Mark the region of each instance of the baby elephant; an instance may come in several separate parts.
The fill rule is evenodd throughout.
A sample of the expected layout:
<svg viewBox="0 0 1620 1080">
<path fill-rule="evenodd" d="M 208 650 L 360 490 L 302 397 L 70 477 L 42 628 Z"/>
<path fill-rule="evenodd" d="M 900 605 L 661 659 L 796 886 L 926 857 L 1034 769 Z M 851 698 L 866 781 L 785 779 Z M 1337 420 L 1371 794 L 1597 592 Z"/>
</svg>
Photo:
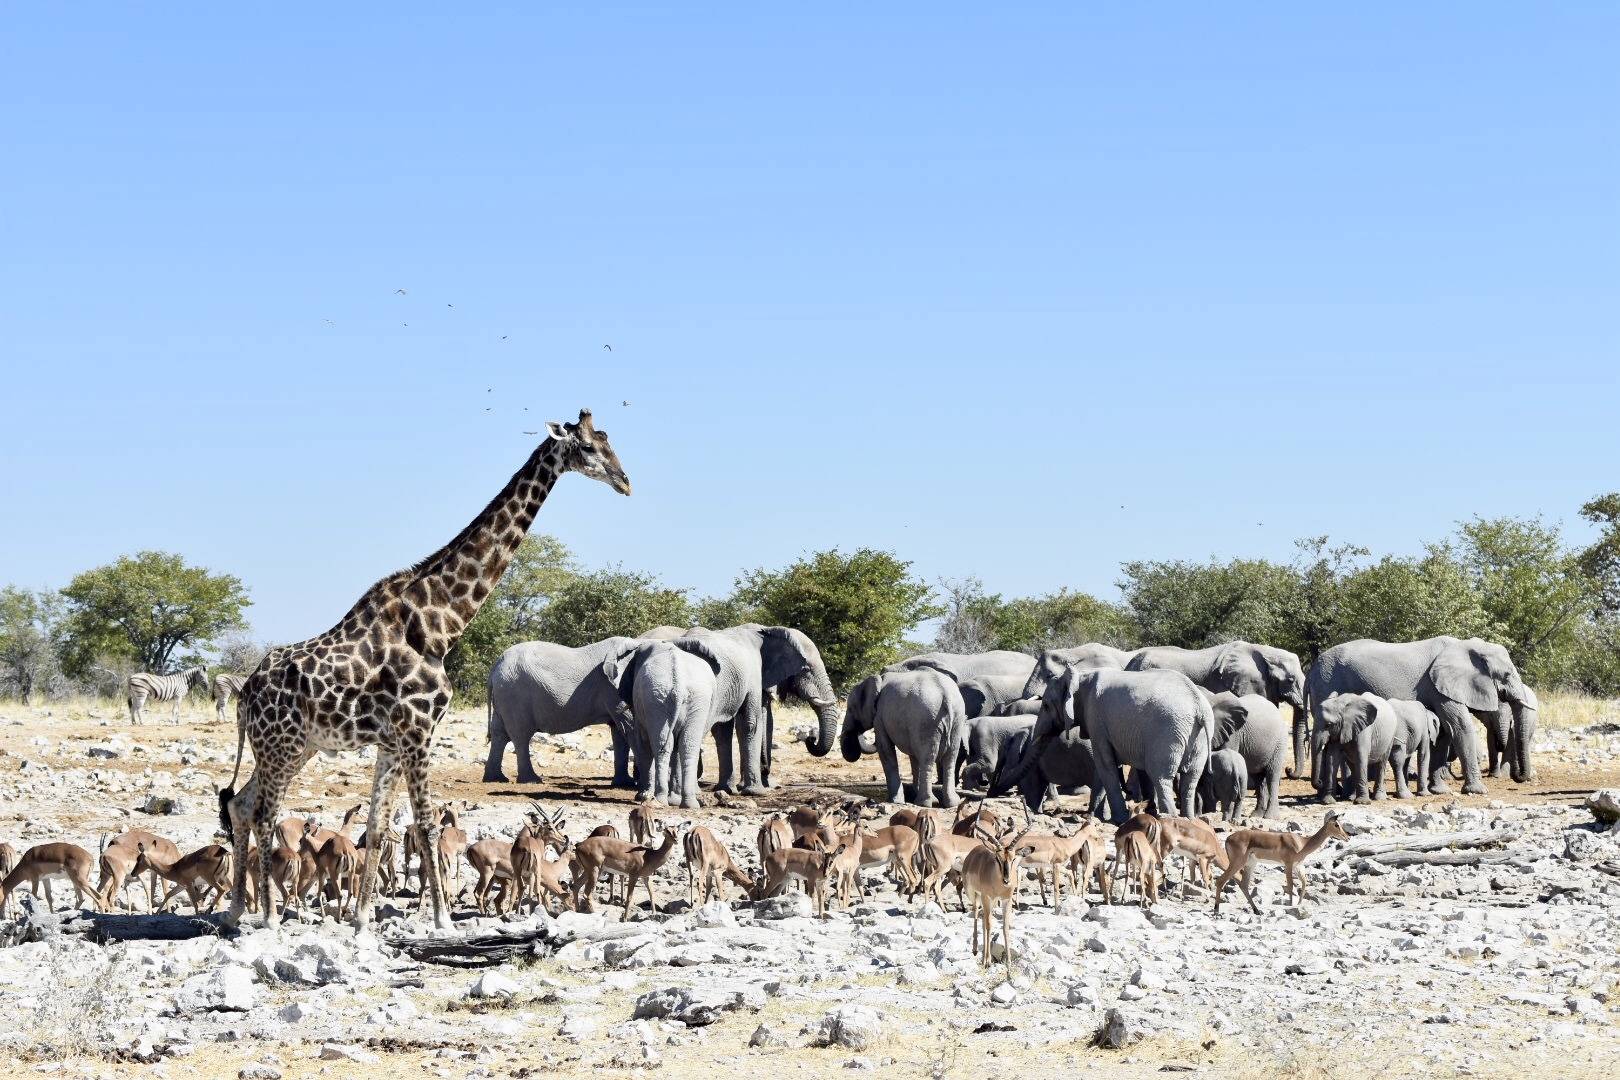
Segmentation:
<svg viewBox="0 0 1620 1080">
<path fill-rule="evenodd" d="M 1403 772 L 1407 754 L 1404 726 L 1396 710 L 1388 700 L 1371 693 L 1332 694 L 1322 703 L 1320 729 L 1315 736 L 1324 753 L 1324 802 L 1335 802 L 1340 761 L 1347 761 L 1356 803 L 1368 803 L 1370 783 L 1372 800 L 1383 800 L 1386 766 L 1394 770 L 1398 798 L 1411 798 Z"/>
<path fill-rule="evenodd" d="M 1244 800 L 1249 786 L 1247 764 L 1242 754 L 1232 749 L 1221 749 L 1211 753 L 1206 771 L 1200 781 L 1198 791 L 1202 809 L 1215 808 L 1228 823 L 1236 823 L 1241 819 Z"/>
</svg>

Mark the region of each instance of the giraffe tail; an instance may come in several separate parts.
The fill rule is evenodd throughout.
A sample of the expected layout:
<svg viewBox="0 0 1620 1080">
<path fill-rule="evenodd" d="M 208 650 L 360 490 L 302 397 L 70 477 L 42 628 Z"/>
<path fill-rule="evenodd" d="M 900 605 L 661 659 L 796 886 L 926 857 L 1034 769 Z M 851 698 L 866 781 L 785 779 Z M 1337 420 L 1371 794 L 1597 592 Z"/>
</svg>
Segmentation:
<svg viewBox="0 0 1620 1080">
<path fill-rule="evenodd" d="M 221 789 L 218 794 L 219 806 L 219 818 L 223 831 L 229 835 L 235 835 L 229 811 L 229 805 L 235 794 L 235 786 L 240 772 L 245 742 L 245 725 L 242 721 L 240 707 L 238 713 L 238 745 L 236 759 L 230 784 Z"/>
</svg>

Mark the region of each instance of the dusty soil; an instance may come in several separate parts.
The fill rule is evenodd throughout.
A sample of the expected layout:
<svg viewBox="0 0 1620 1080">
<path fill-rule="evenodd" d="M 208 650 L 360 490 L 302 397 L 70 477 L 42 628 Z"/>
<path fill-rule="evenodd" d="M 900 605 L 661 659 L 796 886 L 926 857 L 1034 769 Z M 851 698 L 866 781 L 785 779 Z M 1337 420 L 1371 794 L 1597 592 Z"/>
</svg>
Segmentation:
<svg viewBox="0 0 1620 1080">
<path fill-rule="evenodd" d="M 1581 806 L 1591 790 L 1620 785 L 1620 709 L 1576 727 L 1548 724 L 1533 785 L 1491 779 L 1489 795 L 1388 802 L 1347 814 L 1356 838 L 1502 828 L 1511 862 L 1494 867 L 1386 869 L 1352 858 L 1313 868 L 1314 898 L 1296 910 L 1284 906 L 1276 872 L 1259 871 L 1267 916 L 1257 921 L 1236 902 L 1213 921 L 1205 898 L 1161 900 L 1152 920 L 1079 905 L 1054 914 L 1030 890 L 1015 922 L 1016 978 L 1005 986 L 1000 966 L 982 973 L 967 955 L 968 918 L 954 909 L 916 911 L 870 873 L 876 897 L 827 921 L 765 918 L 739 903 L 735 927 L 707 909 L 686 914 L 678 851 L 658 891 L 677 914 L 648 922 L 643 961 L 608 957 L 618 913 L 577 918 L 576 939 L 541 958 L 500 966 L 520 992 L 493 1002 L 469 1002 L 472 973 L 413 963 L 387 947 L 391 935 L 426 933 L 425 924 L 386 920 L 369 942 L 336 925 L 288 924 L 275 939 L 262 930 L 208 953 L 165 941 L 94 947 L 72 933 L 0 951 L 0 1013 L 17 1019 L 0 1037 L 17 1055 L 0 1074 L 232 1075 L 257 1068 L 287 1076 L 523 1076 L 708 1075 L 766 1067 L 796 1076 L 841 1075 L 853 1067 L 900 1076 L 1042 1076 L 1101 1068 L 1128 1078 L 1181 1070 L 1203 1075 L 1360 1076 L 1419 1068 L 1431 1075 L 1597 1076 L 1613 1073 L 1620 881 L 1599 869 L 1620 852 Z M 230 777 L 236 731 L 193 703 L 176 727 L 154 711 L 148 726 L 134 730 L 116 702 L 80 702 L 32 708 L 0 702 L 0 838 L 18 847 L 64 838 L 88 847 L 132 824 L 156 830 L 189 848 L 211 840 L 216 823 L 212 790 Z M 623 824 L 630 793 L 612 790 L 603 729 L 535 745 L 540 786 L 483 785 L 484 713 L 457 711 L 442 728 L 434 780 L 436 796 L 465 804 L 471 836 L 510 834 L 531 799 L 565 808 L 574 837 L 605 820 Z M 780 717 L 773 795 L 666 815 L 710 824 L 746 868 L 755 864 L 752 835 L 765 811 L 851 792 L 878 797 L 877 763 L 812 758 L 787 740 L 794 717 Z M 186 1003 L 185 986 L 314 940 L 337 951 L 340 974 L 316 987 L 259 975 L 246 1012 Z M 330 823 L 370 792 L 368 759 L 315 759 L 294 786 L 287 810 Z M 664 987 L 746 989 L 750 1004 L 705 1026 L 629 1018 L 639 995 Z M 865 1046 L 820 1046 L 813 1031 L 831 1009 L 853 1003 L 877 1010 L 881 1034 Z M 1113 1008 L 1138 1021 L 1138 1040 L 1116 1050 L 1092 1045 Z M 1302 782 L 1284 784 L 1284 817 L 1308 830 L 1321 819 Z M 153 794 L 178 801 L 177 813 L 151 816 L 140 809 Z M 734 942 L 708 963 L 696 962 L 709 940 Z M 359 1049 L 353 1058 L 320 1059 L 329 1043 Z M 456 932 L 494 929 L 463 910 Z M 284 1009 L 308 1002 L 315 1019 L 285 1019 Z M 763 1026 L 780 1044 L 749 1047 Z"/>
</svg>

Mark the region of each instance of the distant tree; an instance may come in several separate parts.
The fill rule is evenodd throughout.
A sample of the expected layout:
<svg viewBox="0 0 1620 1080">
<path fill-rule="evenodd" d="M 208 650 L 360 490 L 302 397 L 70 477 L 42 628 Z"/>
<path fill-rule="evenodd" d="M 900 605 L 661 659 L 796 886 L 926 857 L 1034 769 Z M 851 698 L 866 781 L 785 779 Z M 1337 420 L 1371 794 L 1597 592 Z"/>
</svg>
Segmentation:
<svg viewBox="0 0 1620 1080">
<path fill-rule="evenodd" d="M 1095 641 L 1122 647 L 1132 641 L 1133 625 L 1120 607 L 1081 592 L 1063 590 L 1043 596 L 1004 600 L 1000 594 L 987 594 L 978 578 L 941 582 L 945 600 L 945 615 L 937 632 L 934 648 L 944 651 L 969 652 L 1004 649 L 1034 653 L 1047 648 L 1066 647 Z"/>
<path fill-rule="evenodd" d="M 1122 578 L 1118 583 L 1136 640 L 1143 645 L 1170 645 L 1195 649 L 1235 639 L 1282 645 L 1287 639 L 1286 609 L 1297 593 L 1296 577 L 1289 568 L 1261 560 L 1234 559 L 1227 562 L 1133 561 L 1122 564 Z"/>
<path fill-rule="evenodd" d="M 80 574 L 61 592 L 68 605 L 63 646 L 64 666 L 75 675 L 86 671 L 99 653 L 126 657 L 143 670 L 166 673 L 171 667 L 177 650 L 206 649 L 225 633 L 246 628 L 243 611 L 251 602 L 241 581 L 233 575 L 212 573 L 205 568 L 188 565 L 180 555 L 145 550 Z"/>
<path fill-rule="evenodd" d="M 1539 519 L 1476 518 L 1459 527 L 1458 558 L 1470 575 L 1497 640 L 1506 645 L 1520 670 L 1535 684 L 1556 676 L 1565 656 L 1575 648 L 1579 622 L 1599 605 L 1599 587 L 1582 569 L 1580 554 L 1567 550 L 1559 529 Z"/>
<path fill-rule="evenodd" d="M 1352 544 L 1330 545 L 1328 536 L 1298 539 L 1295 543 L 1298 554 L 1290 569 L 1293 579 L 1288 597 L 1279 614 L 1281 630 L 1276 641 L 1268 642 L 1296 653 L 1307 668 L 1326 649 L 1342 640 L 1344 617 L 1343 605 L 1345 579 L 1357 569 L 1359 561 L 1370 554 L 1367 548 Z"/>
<path fill-rule="evenodd" d="M 524 538 L 504 575 L 466 629 L 460 641 L 446 657 L 446 669 L 459 696 L 481 701 L 490 667 L 505 649 L 521 641 L 543 639 L 542 619 L 547 607 L 578 574 L 576 563 L 566 546 L 559 539 L 541 533 Z"/>
<path fill-rule="evenodd" d="M 232 632 L 222 637 L 215 647 L 217 667 L 224 672 L 247 675 L 257 669 L 268 650 L 267 645 L 253 639 L 247 632 Z"/>
<path fill-rule="evenodd" d="M 761 621 L 762 613 L 735 594 L 729 596 L 705 598 L 693 604 L 689 616 L 692 624 L 711 629 L 722 629 L 740 624 Z"/>
<path fill-rule="evenodd" d="M 684 589 L 665 587 L 654 575 L 611 568 L 571 577 L 538 615 L 538 638 L 576 648 L 615 635 L 636 636 L 660 624 L 689 625 L 691 609 Z"/>
<path fill-rule="evenodd" d="M 890 552 L 863 548 L 846 555 L 835 549 L 812 554 L 779 571 L 756 570 L 738 579 L 734 600 L 739 609 L 754 613 L 760 622 L 797 628 L 815 640 L 834 686 L 842 691 L 858 680 L 901 657 L 906 632 L 919 623 L 944 613 L 932 600 L 932 589 L 911 574 L 911 564 Z"/>
<path fill-rule="evenodd" d="M 1444 635 L 1492 637 L 1494 628 L 1468 572 L 1448 544 L 1429 545 L 1421 559 L 1386 557 L 1347 576 L 1343 583 L 1335 637 L 1340 641 L 1362 638 L 1399 642 Z"/>
<path fill-rule="evenodd" d="M 1021 643 L 1035 634 L 1033 622 L 1023 626 L 1015 625 L 1015 615 L 999 594 L 986 594 L 982 581 L 974 576 L 962 579 L 940 581 L 943 594 L 943 617 L 936 632 L 934 649 L 945 652 L 974 653 L 1009 647 L 1005 642 L 1015 640 Z"/>
<path fill-rule="evenodd" d="M 47 688 L 59 673 L 56 651 L 60 629 L 60 600 L 56 594 L 11 586 L 0 589 L 0 690 L 17 693 L 24 705 L 32 703 L 34 694 Z"/>
<path fill-rule="evenodd" d="M 1585 520 L 1599 527 L 1601 531 L 1598 540 L 1579 553 L 1577 561 L 1583 573 L 1592 582 L 1598 610 L 1611 615 L 1620 615 L 1620 491 L 1596 497 L 1582 506 L 1580 513 Z"/>
</svg>

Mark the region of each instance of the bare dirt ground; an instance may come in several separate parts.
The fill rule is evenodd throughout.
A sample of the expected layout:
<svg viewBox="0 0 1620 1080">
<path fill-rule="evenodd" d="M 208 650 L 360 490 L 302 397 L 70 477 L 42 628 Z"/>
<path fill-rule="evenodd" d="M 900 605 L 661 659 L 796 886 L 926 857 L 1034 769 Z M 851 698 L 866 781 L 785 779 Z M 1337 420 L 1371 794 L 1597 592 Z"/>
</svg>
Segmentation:
<svg viewBox="0 0 1620 1080">
<path fill-rule="evenodd" d="M 1276 871 L 1260 870 L 1265 917 L 1250 916 L 1236 895 L 1214 920 L 1206 894 L 1162 900 L 1152 913 L 1071 901 L 1055 913 L 1029 889 L 1014 925 L 1015 975 L 981 970 L 968 952 L 969 921 L 955 906 L 911 905 L 869 871 L 876 895 L 822 924 L 791 904 L 688 907 L 678 849 L 659 884 L 666 914 L 621 927 L 616 909 L 552 920 L 528 915 L 504 923 L 511 932 L 548 928 L 540 955 L 493 969 L 511 983 L 488 1000 L 469 996 L 479 973 L 414 962 L 389 943 L 429 933 L 402 898 L 373 935 L 302 921 L 235 939 L 98 945 L 34 919 L 36 941 L 0 949 L 0 1039 L 14 1054 L 0 1074 L 351 1076 L 705 1075 L 765 1068 L 807 1078 L 869 1068 L 890 1076 L 1031 1077 L 1107 1068 L 1111 1073 L 1347 1077 L 1419 1070 L 1433 1076 L 1610 1076 L 1615 1050 L 1620 915 L 1620 846 L 1583 805 L 1594 788 L 1620 788 L 1620 706 L 1548 700 L 1534 784 L 1490 780 L 1490 795 L 1386 802 L 1346 812 L 1355 841 L 1499 829 L 1503 859 L 1483 866 L 1394 867 L 1327 849 L 1312 860 L 1313 899 L 1287 908 Z M 132 729 L 120 703 L 85 701 L 29 707 L 0 702 L 0 838 L 19 848 L 65 838 L 95 851 L 100 840 L 134 824 L 171 836 L 185 849 L 210 841 L 216 825 L 213 790 L 230 777 L 236 731 L 193 702 L 173 726 L 162 709 Z M 576 839 L 604 820 L 623 825 L 630 793 L 611 789 L 604 728 L 535 744 L 540 786 L 483 785 L 484 712 L 456 711 L 440 732 L 435 795 L 464 805 L 471 837 L 512 833 L 530 799 L 565 808 Z M 875 760 L 812 759 L 789 739 L 793 715 L 779 716 L 773 795 L 665 816 L 708 823 L 745 867 L 754 867 L 753 833 L 766 811 L 847 791 L 879 797 Z M 369 757 L 315 759 L 294 786 L 287 811 L 330 823 L 369 793 Z M 631 1019 L 644 994 L 683 989 L 708 1015 Z M 1313 830 L 1322 815 L 1301 783 L 1284 784 L 1285 818 Z M 490 932 L 502 925 L 463 908 L 454 933 Z"/>
</svg>

